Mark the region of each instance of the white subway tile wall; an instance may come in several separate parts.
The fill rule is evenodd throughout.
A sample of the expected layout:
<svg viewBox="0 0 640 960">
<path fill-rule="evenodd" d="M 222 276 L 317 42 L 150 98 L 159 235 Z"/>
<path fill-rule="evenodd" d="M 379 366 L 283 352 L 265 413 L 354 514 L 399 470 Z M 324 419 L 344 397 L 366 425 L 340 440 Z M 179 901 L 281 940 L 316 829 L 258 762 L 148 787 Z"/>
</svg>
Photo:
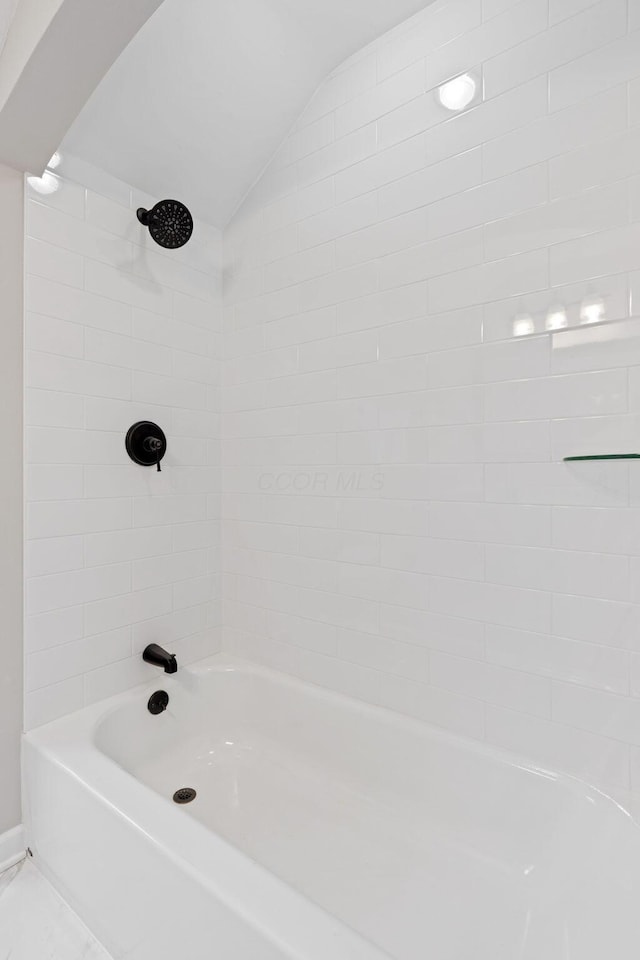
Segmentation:
<svg viewBox="0 0 640 960">
<path fill-rule="evenodd" d="M 321 684 L 517 751 L 542 764 L 586 777 L 623 798 L 640 797 L 640 461 L 563 463 L 565 455 L 640 452 L 640 0 L 446 0 L 436 2 L 344 64 L 328 78 L 226 231 L 223 389 L 223 615 L 226 645 L 237 653 Z M 65 345 L 66 396 L 49 405 L 35 392 L 34 415 L 45 409 L 62 435 L 51 490 L 77 489 L 76 462 L 84 456 L 87 519 L 70 510 L 67 548 L 37 551 L 32 562 L 48 572 L 52 555 L 64 566 L 52 587 L 34 592 L 35 618 L 64 589 L 85 591 L 91 609 L 129 573 L 148 590 L 173 571 L 118 552 L 108 576 L 70 581 L 81 534 L 99 545 L 128 503 L 114 474 L 111 521 L 93 509 L 104 479 L 94 465 L 99 449 L 74 447 L 75 394 L 93 376 L 71 323 L 52 332 L 56 343 Z M 438 102 L 437 85 L 465 71 L 477 81 L 478 95 L 465 111 L 451 114 Z M 146 400 L 177 404 L 164 388 L 162 339 L 136 387 Z M 31 256 L 38 269 L 76 283 L 80 267 L 71 235 L 64 252 L 49 264 L 39 244 Z M 91 233 L 90 293 L 113 292 L 109 249 Z M 140 310 L 168 314 L 170 303 L 149 285 L 135 285 L 136 299 L 121 274 L 117 284 Z M 117 355 L 118 315 L 104 333 L 84 340 L 103 357 Z M 127 390 L 129 371 L 110 366 L 104 394 L 114 397 Z M 134 497 L 135 523 L 154 526 L 153 501 Z M 57 512 L 46 514 L 39 519 L 52 539 L 61 535 Z M 42 303 L 31 304 L 33 329 L 41 330 Z M 194 578 L 201 555 L 195 544 L 187 555 Z M 100 628 L 118 633 L 122 621 L 113 616 Z M 39 491 L 46 478 L 36 469 L 29 481 Z M 48 635 L 59 636 L 60 611 Z"/>
<path fill-rule="evenodd" d="M 180 251 L 161 251 L 136 219 L 135 209 L 154 201 L 82 164 L 83 185 L 57 177 L 58 191 L 48 195 L 28 190 L 26 226 L 26 526 L 25 721 L 28 729 L 153 677 L 153 670 L 139 656 L 147 642 L 165 644 L 184 664 L 220 650 L 220 423 L 219 386 L 222 345 L 221 232 L 197 221 L 192 241 Z M 131 463 L 123 442 L 129 426 L 141 418 L 158 422 L 168 436 L 168 450 L 160 473 Z"/>
</svg>

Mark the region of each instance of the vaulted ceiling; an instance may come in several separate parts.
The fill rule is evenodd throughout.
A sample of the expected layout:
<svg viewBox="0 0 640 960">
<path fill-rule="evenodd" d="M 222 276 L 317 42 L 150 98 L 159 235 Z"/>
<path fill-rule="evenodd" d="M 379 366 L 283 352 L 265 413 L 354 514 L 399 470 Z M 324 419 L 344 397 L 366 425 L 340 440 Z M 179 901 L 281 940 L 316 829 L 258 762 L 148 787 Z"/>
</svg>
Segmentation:
<svg viewBox="0 0 640 960">
<path fill-rule="evenodd" d="M 62 147 L 156 197 L 176 196 L 192 206 L 195 215 L 223 227 L 253 184 L 324 77 L 346 57 L 425 6 L 425 0 L 165 0 L 110 69 L 74 123 Z"/>
<path fill-rule="evenodd" d="M 10 23 L 16 8 L 18 0 L 0 0 L 0 53 L 4 46 Z"/>
</svg>

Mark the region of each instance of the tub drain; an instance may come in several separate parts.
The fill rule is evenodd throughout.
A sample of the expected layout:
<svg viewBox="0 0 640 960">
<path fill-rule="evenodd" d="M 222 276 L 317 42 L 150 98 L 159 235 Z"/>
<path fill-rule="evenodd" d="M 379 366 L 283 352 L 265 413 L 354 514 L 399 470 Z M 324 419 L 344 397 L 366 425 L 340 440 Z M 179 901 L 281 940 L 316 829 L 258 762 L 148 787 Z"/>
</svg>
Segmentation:
<svg viewBox="0 0 640 960">
<path fill-rule="evenodd" d="M 185 788 L 181 788 L 174 793 L 173 797 L 173 801 L 178 804 L 187 804 L 194 800 L 197 794 L 195 789 L 186 787 Z"/>
</svg>

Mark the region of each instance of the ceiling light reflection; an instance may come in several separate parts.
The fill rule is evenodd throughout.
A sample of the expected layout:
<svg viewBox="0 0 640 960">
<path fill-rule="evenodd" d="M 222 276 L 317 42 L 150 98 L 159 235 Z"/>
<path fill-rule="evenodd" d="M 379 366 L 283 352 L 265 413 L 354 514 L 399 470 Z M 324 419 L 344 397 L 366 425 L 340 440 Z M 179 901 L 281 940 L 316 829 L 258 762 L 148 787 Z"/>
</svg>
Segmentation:
<svg viewBox="0 0 640 960">
<path fill-rule="evenodd" d="M 462 110 L 472 102 L 475 96 L 477 87 L 475 79 L 468 74 L 464 74 L 441 85 L 438 90 L 438 96 L 441 104 L 447 109 L 451 111 L 458 111 Z"/>
<path fill-rule="evenodd" d="M 550 309 L 546 316 L 545 327 L 548 330 L 557 330 L 562 329 L 568 326 L 568 319 L 566 311 L 563 307 Z"/>
<path fill-rule="evenodd" d="M 46 170 L 42 177 L 31 176 L 27 178 L 27 183 L 32 189 L 41 194 L 51 194 L 57 191 L 60 185 L 58 178 Z"/>
<path fill-rule="evenodd" d="M 598 298 L 594 300 L 585 300 L 581 306 L 580 315 L 580 321 L 584 324 L 588 324 L 601 322 L 606 319 L 604 302 Z"/>
<path fill-rule="evenodd" d="M 513 322 L 513 333 L 514 337 L 530 335 L 535 332 L 535 326 L 533 318 L 529 315 L 523 314 L 516 317 Z"/>
</svg>

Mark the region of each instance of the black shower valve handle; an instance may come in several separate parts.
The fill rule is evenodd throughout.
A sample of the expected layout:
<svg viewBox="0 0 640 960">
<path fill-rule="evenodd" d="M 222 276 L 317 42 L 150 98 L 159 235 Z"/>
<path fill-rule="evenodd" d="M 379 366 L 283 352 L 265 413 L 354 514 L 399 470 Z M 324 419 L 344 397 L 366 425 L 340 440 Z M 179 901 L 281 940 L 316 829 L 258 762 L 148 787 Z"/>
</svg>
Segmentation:
<svg viewBox="0 0 640 960">
<path fill-rule="evenodd" d="M 156 466 L 157 472 L 161 472 L 161 462 L 167 451 L 167 441 L 163 430 L 156 424 L 150 421 L 139 421 L 131 426 L 125 438 L 125 446 L 128 454 L 135 463 L 145 466 Z"/>
<path fill-rule="evenodd" d="M 144 442 L 144 447 L 151 453 L 155 453 L 156 459 L 157 472 L 161 472 L 161 461 L 160 454 L 163 445 L 161 439 L 154 437 L 148 437 Z"/>
</svg>

